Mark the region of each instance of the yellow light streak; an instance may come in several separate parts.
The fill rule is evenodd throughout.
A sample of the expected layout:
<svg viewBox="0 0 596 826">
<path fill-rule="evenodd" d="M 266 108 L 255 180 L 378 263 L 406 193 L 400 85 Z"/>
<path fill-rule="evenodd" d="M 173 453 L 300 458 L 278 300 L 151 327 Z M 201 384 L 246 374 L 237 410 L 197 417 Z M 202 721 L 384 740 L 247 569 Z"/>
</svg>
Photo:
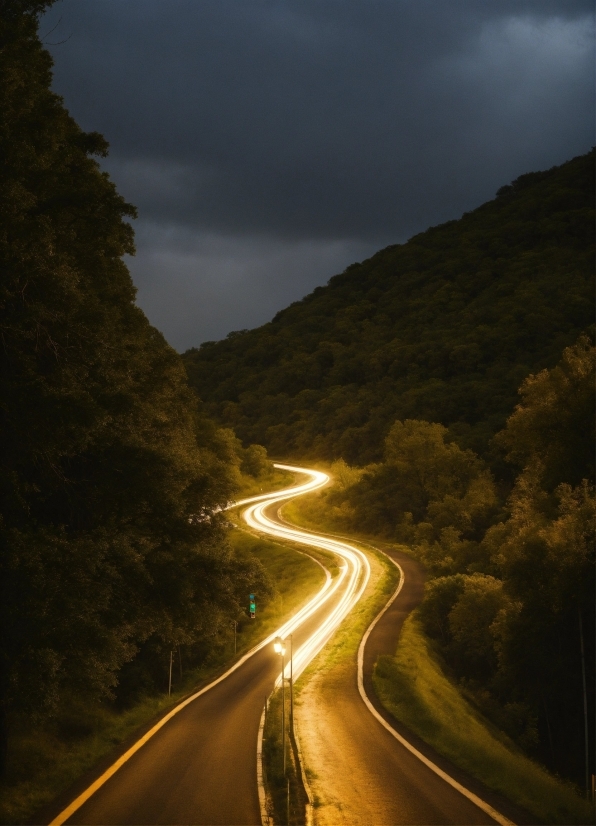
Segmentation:
<svg viewBox="0 0 596 826">
<path fill-rule="evenodd" d="M 346 616 L 362 596 L 370 576 L 370 564 L 362 551 L 342 541 L 309 533 L 271 520 L 265 515 L 265 509 L 273 504 L 318 489 L 329 482 L 328 475 L 318 471 L 275 463 L 275 468 L 310 475 L 310 480 L 302 485 L 242 501 L 240 505 L 252 503 L 241 515 L 250 527 L 263 533 L 278 538 L 331 552 L 343 559 L 345 564 L 340 567 L 340 572 L 333 582 L 327 581 L 321 590 L 306 606 L 266 640 L 264 645 L 277 636 L 284 637 L 292 633 L 309 617 L 325 604 L 347 580 L 343 593 L 335 606 L 311 635 L 296 651 L 293 658 L 293 672 L 295 680 L 323 647 Z M 289 664 L 285 668 L 284 676 L 289 677 Z M 280 674 L 277 684 L 282 683 Z"/>
<path fill-rule="evenodd" d="M 285 528 L 269 520 L 262 512 L 264 508 L 275 502 L 280 502 L 317 489 L 328 483 L 330 477 L 318 471 L 283 465 L 274 465 L 278 468 L 307 475 L 309 479 L 306 483 L 273 493 L 248 498 L 228 504 L 228 508 L 251 505 L 243 514 L 246 521 L 261 532 L 303 544 L 330 550 L 346 559 L 347 565 L 342 567 L 340 575 L 333 580 L 327 570 L 325 583 L 317 594 L 292 618 L 245 654 L 227 671 L 211 683 L 185 699 L 172 709 L 135 743 L 74 800 L 52 820 L 50 826 L 61 826 L 100 788 L 150 739 L 173 717 L 188 705 L 224 680 L 257 652 L 279 636 L 283 638 L 294 631 L 336 593 L 350 570 L 348 587 L 340 602 L 307 641 L 299 649 L 294 657 L 294 677 L 296 678 L 323 646 L 346 614 L 359 598 L 366 585 L 370 571 L 366 557 L 360 552 L 342 543 L 308 534 L 297 529 Z M 364 581 L 361 575 L 364 568 Z"/>
</svg>

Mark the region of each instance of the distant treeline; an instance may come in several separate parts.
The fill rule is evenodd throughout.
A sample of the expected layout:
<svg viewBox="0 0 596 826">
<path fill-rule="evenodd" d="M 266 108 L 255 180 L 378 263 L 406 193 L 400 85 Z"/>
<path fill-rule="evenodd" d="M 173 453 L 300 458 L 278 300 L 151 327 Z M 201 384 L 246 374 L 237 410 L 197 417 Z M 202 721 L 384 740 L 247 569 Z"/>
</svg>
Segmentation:
<svg viewBox="0 0 596 826">
<path fill-rule="evenodd" d="M 548 171 L 524 175 L 499 191 L 496 198 L 463 217 L 423 232 L 404 244 L 388 247 L 364 262 L 353 265 L 258 329 L 231 333 L 226 340 L 186 351 L 184 359 L 192 385 L 216 419 L 234 428 L 240 439 L 265 445 L 272 454 L 331 459 L 343 458 L 351 464 L 364 464 L 381 459 L 384 440 L 394 420 L 413 418 L 442 423 L 459 444 L 487 456 L 492 436 L 503 427 L 517 400 L 517 389 L 527 374 L 555 365 L 563 350 L 594 322 L 594 151 Z"/>
<path fill-rule="evenodd" d="M 91 701 L 107 697 L 123 703 L 163 683 L 169 650 L 184 644 L 187 661 L 203 657 L 220 629 L 239 617 L 250 591 L 267 591 L 261 566 L 236 560 L 226 544 L 224 519 L 220 511 L 235 494 L 242 470 L 258 475 L 264 462 L 264 448 L 243 449 L 231 431 L 219 429 L 205 416 L 188 384 L 182 360 L 135 305 L 135 289 L 121 256 L 134 252 L 130 220 L 136 210 L 121 198 L 93 156 L 105 157 L 108 145 L 100 134 L 82 132 L 50 87 L 52 60 L 37 37 L 37 15 L 48 3 L 3 0 L 0 11 L 0 147 L 2 184 L 0 188 L 0 378 L 2 390 L 0 405 L 0 697 L 2 756 L 6 755 L 6 729 L 16 723 L 35 727 L 73 696 Z"/>
</svg>

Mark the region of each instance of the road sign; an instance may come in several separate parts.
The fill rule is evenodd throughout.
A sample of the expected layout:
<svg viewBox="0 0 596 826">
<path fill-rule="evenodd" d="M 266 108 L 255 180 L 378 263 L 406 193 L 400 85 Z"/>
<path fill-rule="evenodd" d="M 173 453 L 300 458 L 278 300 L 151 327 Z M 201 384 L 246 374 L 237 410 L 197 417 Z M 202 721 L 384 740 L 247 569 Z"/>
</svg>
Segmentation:
<svg viewBox="0 0 596 826">
<path fill-rule="evenodd" d="M 250 594 L 249 599 L 249 606 L 250 618 L 253 619 L 256 617 L 256 605 L 255 596 L 254 594 Z"/>
</svg>

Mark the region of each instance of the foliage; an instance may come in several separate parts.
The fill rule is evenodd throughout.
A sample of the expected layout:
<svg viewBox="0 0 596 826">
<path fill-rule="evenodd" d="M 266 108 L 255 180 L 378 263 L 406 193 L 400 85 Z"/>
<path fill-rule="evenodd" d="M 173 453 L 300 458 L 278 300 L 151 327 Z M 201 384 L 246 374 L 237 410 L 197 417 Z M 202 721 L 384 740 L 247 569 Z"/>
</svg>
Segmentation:
<svg viewBox="0 0 596 826">
<path fill-rule="evenodd" d="M 551 493 L 559 483 L 578 485 L 584 477 L 594 481 L 594 351 L 587 336 L 581 336 L 575 345 L 565 349 L 562 359 L 556 367 L 528 377 L 520 388 L 522 401 L 508 420 L 506 428 L 496 439 L 508 452 L 507 459 L 521 467 L 533 465 L 536 473 L 535 463 L 540 462 L 540 486 Z"/>
<path fill-rule="evenodd" d="M 239 559 L 258 559 L 266 573 L 265 586 L 256 592 L 257 608 L 255 620 L 248 619 L 246 614 L 240 616 L 236 624 L 246 650 L 255 645 L 287 620 L 292 614 L 299 610 L 324 583 L 324 574 L 322 568 L 311 556 L 296 548 L 254 535 L 243 529 L 236 529 L 231 532 L 230 540 Z"/>
<path fill-rule="evenodd" d="M 499 511 L 499 502 L 492 478 L 483 461 L 469 450 L 463 450 L 453 442 L 447 442 L 448 432 L 443 426 L 422 421 L 394 422 L 386 441 L 384 461 L 361 468 L 351 468 L 341 459 L 329 467 L 335 484 L 320 493 L 317 499 L 299 504 L 301 511 L 308 509 L 310 521 L 334 531 L 372 534 L 401 543 L 415 544 L 418 555 L 433 575 L 443 575 L 461 570 L 469 572 L 486 569 L 485 550 L 479 543 L 485 529 Z"/>
<path fill-rule="evenodd" d="M 147 675 L 147 660 L 135 669 L 133 683 L 128 686 L 128 693 L 123 696 L 123 671 L 119 673 L 117 702 L 90 703 L 86 696 L 77 696 L 76 689 L 63 698 L 52 717 L 41 721 L 33 728 L 23 719 L 12 733 L 11 742 L 12 759 L 0 791 L 0 823 L 11 824 L 29 822 L 47 804 L 102 758 L 107 759 L 114 746 L 134 736 L 138 729 L 164 713 L 192 690 L 211 682 L 234 657 L 234 628 L 231 622 L 219 628 L 207 657 L 196 667 L 191 667 L 192 651 L 187 645 L 175 652 L 172 697 L 167 695 L 169 651 L 162 652 L 153 674 Z M 265 588 L 261 586 L 257 595 L 257 617 L 252 621 L 245 612 L 237 616 L 236 631 L 237 657 L 244 653 L 287 619 L 325 580 L 319 565 L 303 553 L 239 530 L 233 530 L 229 538 L 235 553 L 240 559 L 258 559 L 266 573 Z"/>
<path fill-rule="evenodd" d="M 468 697 L 523 748 L 562 775 L 583 785 L 585 773 L 582 658 L 580 633 L 583 638 L 588 728 L 592 733 L 594 676 L 594 467 L 592 451 L 579 449 L 594 427 L 594 349 L 583 335 L 565 351 L 558 365 L 523 381 L 520 402 L 497 439 L 510 459 L 523 466 L 505 504 L 483 460 L 449 440 L 450 434 L 442 425 L 413 420 L 393 424 L 386 439 L 383 461 L 354 470 L 341 461 L 333 465 L 340 483 L 325 490 L 308 507 L 308 519 L 336 531 L 363 531 L 411 546 L 425 567 L 429 578 L 419 614 L 425 632 L 437 645 Z"/>
<path fill-rule="evenodd" d="M 447 430 L 442 425 L 413 420 L 393 423 L 385 442 L 384 462 L 366 468 L 357 483 L 344 494 L 354 509 L 354 519 L 366 529 L 380 531 L 397 538 L 410 539 L 412 523 L 423 523 L 429 530 L 421 529 L 429 537 L 439 538 L 443 529 L 455 527 L 459 532 L 471 536 L 476 534 L 497 501 L 490 474 L 481 460 L 469 450 L 463 450 L 456 444 L 446 442 Z"/>
<path fill-rule="evenodd" d="M 1 581 L 0 706 L 11 724 L 26 716 L 32 725 L 51 714 L 70 691 L 91 701 L 115 694 L 133 660 L 146 672 L 153 658 L 179 644 L 195 647 L 197 657 L 203 656 L 217 630 L 237 614 L 246 593 L 264 584 L 263 571 L 253 560 L 237 560 L 225 540 L 223 508 L 234 495 L 244 454 L 237 456 L 235 436 L 209 422 L 189 389 L 182 361 L 134 304 L 135 290 L 121 256 L 134 253 L 131 219 L 135 214 L 92 156 L 106 156 L 108 145 L 100 134 L 83 132 L 67 112 L 61 99 L 51 92 L 51 59 L 37 38 L 38 3 L 11 2 L 0 19 L 0 145 L 2 185 L 0 196 L 0 383 L 0 511 Z M 262 451 L 249 450 L 253 470 L 264 463 Z"/>
<path fill-rule="evenodd" d="M 376 690 L 385 705 L 396 717 L 450 760 L 471 775 L 532 813 L 540 822 L 552 824 L 590 823 L 591 806 L 578 798 L 570 785 L 552 777 L 542 768 L 522 754 L 509 739 L 496 729 L 469 703 L 445 673 L 445 666 L 432 643 L 425 637 L 415 616 L 411 616 L 405 621 L 396 657 L 384 656 L 379 658 L 373 677 Z"/>
<path fill-rule="evenodd" d="M 529 373 L 553 367 L 564 347 L 571 344 L 593 321 L 594 151 L 547 171 L 525 175 L 500 190 L 496 198 L 462 217 L 412 237 L 407 243 L 390 246 L 363 262 L 350 267 L 258 329 L 230 334 L 225 341 L 205 343 L 183 355 L 192 386 L 218 420 L 233 427 L 243 442 L 259 442 L 274 454 L 330 460 L 343 457 L 348 463 L 362 465 L 381 460 L 384 441 L 394 420 L 414 419 L 442 423 L 462 447 L 469 448 L 496 463 L 498 458 L 489 448 L 490 438 L 503 427 L 515 404 L 517 387 Z"/>
</svg>

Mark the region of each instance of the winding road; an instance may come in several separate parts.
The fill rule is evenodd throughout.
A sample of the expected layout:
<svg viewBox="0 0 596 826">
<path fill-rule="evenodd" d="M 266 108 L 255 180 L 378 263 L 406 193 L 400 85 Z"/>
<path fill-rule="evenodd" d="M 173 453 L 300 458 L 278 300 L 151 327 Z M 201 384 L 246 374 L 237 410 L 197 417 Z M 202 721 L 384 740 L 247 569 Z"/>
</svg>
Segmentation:
<svg viewBox="0 0 596 826">
<path fill-rule="evenodd" d="M 261 823 L 257 781 L 256 743 L 263 703 L 279 680 L 279 660 L 271 644 L 274 637 L 294 634 L 294 679 L 318 653 L 365 591 L 371 571 L 366 553 L 345 541 L 294 528 L 278 518 L 277 512 L 282 502 L 327 484 L 328 478 L 324 473 L 286 465 L 276 466 L 308 477 L 305 483 L 285 490 L 236 502 L 233 507 L 245 507 L 243 517 L 254 530 L 296 543 L 326 550 L 340 558 L 339 573 L 332 577 L 328 571 L 323 587 L 300 612 L 239 660 L 227 673 L 178 705 L 85 788 L 71 792 L 70 802 L 50 819 L 51 826 L 65 824 L 220 824 L 230 826 Z M 395 560 L 402 570 L 401 591 L 368 635 L 359 657 L 360 677 L 354 672 L 342 690 L 341 702 L 329 711 L 335 745 L 344 743 L 343 753 L 335 756 L 340 763 L 355 754 L 357 758 L 347 768 L 349 785 L 365 793 L 380 795 L 372 810 L 363 805 L 361 818 L 350 821 L 380 826 L 384 824 L 512 824 L 512 820 L 500 813 L 480 788 L 469 791 L 470 784 L 419 744 L 402 732 L 377 703 L 371 690 L 370 677 L 377 654 L 394 650 L 402 620 L 420 598 L 422 587 L 420 571 L 411 560 Z"/>
</svg>

